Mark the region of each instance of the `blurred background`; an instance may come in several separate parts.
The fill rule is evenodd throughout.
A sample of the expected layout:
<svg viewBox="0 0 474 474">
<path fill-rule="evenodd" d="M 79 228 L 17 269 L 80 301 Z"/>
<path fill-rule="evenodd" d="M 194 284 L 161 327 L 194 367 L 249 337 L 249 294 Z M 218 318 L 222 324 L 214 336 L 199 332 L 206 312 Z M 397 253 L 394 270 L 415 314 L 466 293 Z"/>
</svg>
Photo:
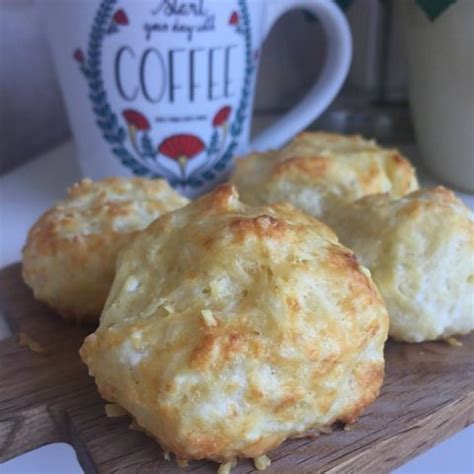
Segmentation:
<svg viewBox="0 0 474 474">
<path fill-rule="evenodd" d="M 0 174 L 69 139 L 71 135 L 65 110 L 46 39 L 43 35 L 35 0 L 0 0 Z M 359 0 L 351 2 L 345 1 L 350 5 L 346 11 L 352 28 L 354 41 L 354 57 L 349 78 L 344 89 L 336 101 L 315 126 L 335 131 L 359 131 L 371 136 L 408 141 L 412 137 L 407 108 L 407 75 L 402 38 L 400 12 L 392 8 L 392 2 L 373 0 Z M 292 106 L 313 83 L 324 57 L 324 41 L 318 22 L 301 12 L 291 12 L 281 19 L 266 42 L 262 58 L 255 108 L 257 116 L 277 116 Z"/>
</svg>

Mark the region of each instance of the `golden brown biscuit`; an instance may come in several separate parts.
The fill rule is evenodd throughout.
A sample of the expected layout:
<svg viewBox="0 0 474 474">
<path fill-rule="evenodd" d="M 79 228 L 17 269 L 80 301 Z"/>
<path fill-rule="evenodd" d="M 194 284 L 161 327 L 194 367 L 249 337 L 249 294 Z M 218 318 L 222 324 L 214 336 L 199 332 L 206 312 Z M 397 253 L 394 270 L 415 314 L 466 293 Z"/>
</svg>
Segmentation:
<svg viewBox="0 0 474 474">
<path fill-rule="evenodd" d="M 348 136 L 326 133 L 305 132 L 299 135 L 286 147 L 278 151 L 254 154 L 238 160 L 231 181 L 238 189 L 244 202 L 254 205 L 286 201 L 314 216 L 323 218 L 334 208 L 369 194 L 389 192 L 396 197 L 400 197 L 418 188 L 415 170 L 411 165 L 398 151 L 381 148 L 373 141 L 366 140 L 359 136 Z"/>
<path fill-rule="evenodd" d="M 330 222 L 343 243 L 351 248 L 369 269 L 387 305 L 390 317 L 390 335 L 397 339 L 410 342 L 418 342 L 443 338 L 458 334 L 464 334 L 474 329 L 474 223 L 472 214 L 452 192 L 441 187 L 425 189 L 410 194 L 399 200 L 393 200 L 387 195 L 368 196 L 346 206 L 331 217 Z"/>
<path fill-rule="evenodd" d="M 23 251 L 23 279 L 33 290 L 36 298 L 48 304 L 65 318 L 84 322 L 97 321 L 102 310 L 113 279 L 117 254 L 136 232 L 144 228 L 160 215 L 185 205 L 189 201 L 178 194 L 164 180 L 151 180 L 136 178 L 111 178 L 96 182 L 86 179 L 72 186 L 67 199 L 60 202 L 41 216 L 29 232 L 28 239 Z"/>
<path fill-rule="evenodd" d="M 351 251 L 339 244 L 335 235 L 328 227 L 286 203 L 254 208 L 241 204 L 235 191 L 230 185 L 224 185 L 184 208 L 159 218 L 128 245 L 119 256 L 116 276 L 97 331 L 85 340 L 81 355 L 104 398 L 125 408 L 162 446 L 182 460 L 207 458 L 224 463 L 243 457 L 256 458 L 291 437 L 330 425 L 338 420 L 351 424 L 377 395 L 383 379 L 383 349 L 388 327 L 388 316 L 380 296 L 367 271 L 358 264 Z M 257 465 L 264 465 L 265 458 L 259 458 Z"/>
</svg>

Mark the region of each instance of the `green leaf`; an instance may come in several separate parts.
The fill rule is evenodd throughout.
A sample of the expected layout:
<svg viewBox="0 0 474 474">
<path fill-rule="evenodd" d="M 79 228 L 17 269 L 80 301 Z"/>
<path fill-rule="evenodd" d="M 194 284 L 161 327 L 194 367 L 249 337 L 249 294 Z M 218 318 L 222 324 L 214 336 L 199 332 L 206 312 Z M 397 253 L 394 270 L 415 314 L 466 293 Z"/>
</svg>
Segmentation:
<svg viewBox="0 0 474 474">
<path fill-rule="evenodd" d="M 457 1 L 455 0 L 416 0 L 416 2 L 420 8 L 421 8 L 431 21 L 433 21 L 437 18 L 451 5 Z"/>
<path fill-rule="evenodd" d="M 144 133 L 142 137 L 141 142 L 143 156 L 150 159 L 154 159 L 156 154 L 153 145 L 152 141 L 148 134 L 149 133 Z"/>
<path fill-rule="evenodd" d="M 339 6 L 341 9 L 346 10 L 351 6 L 354 1 L 355 0 L 336 0 L 336 2 Z"/>
</svg>

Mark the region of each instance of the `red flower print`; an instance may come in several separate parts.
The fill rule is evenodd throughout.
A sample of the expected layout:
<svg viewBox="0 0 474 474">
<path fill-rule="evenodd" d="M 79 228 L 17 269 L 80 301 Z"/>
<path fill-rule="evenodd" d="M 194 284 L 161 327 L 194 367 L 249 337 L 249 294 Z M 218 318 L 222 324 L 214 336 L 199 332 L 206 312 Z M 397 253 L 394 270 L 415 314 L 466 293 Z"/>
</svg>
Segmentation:
<svg viewBox="0 0 474 474">
<path fill-rule="evenodd" d="M 159 152 L 169 158 L 177 161 L 180 167 L 183 180 L 185 176 L 185 169 L 188 162 L 204 150 L 205 146 L 202 140 L 197 136 L 189 134 L 178 134 L 167 138 L 158 147 Z"/>
<path fill-rule="evenodd" d="M 239 22 L 239 17 L 238 13 L 234 11 L 231 16 L 229 20 L 229 24 L 232 25 L 237 25 Z"/>
<path fill-rule="evenodd" d="M 230 106 L 224 106 L 217 112 L 213 120 L 213 126 L 215 127 L 219 127 L 228 122 L 229 117 L 232 110 Z"/>
<path fill-rule="evenodd" d="M 80 49 L 76 49 L 74 52 L 73 56 L 76 61 L 80 63 L 83 63 L 85 59 L 85 57 L 83 51 Z"/>
<path fill-rule="evenodd" d="M 115 12 L 112 18 L 113 22 L 117 24 L 118 25 L 128 25 L 129 23 L 128 17 L 124 10 L 120 9 Z"/>
</svg>

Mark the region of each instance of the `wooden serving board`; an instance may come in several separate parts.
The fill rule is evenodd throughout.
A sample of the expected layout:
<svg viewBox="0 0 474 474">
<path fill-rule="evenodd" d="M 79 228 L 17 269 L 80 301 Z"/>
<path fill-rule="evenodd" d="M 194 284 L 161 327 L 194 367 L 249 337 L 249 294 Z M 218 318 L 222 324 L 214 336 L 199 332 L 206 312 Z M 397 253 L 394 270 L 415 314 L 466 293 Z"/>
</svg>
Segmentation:
<svg viewBox="0 0 474 474">
<path fill-rule="evenodd" d="M 0 342 L 0 462 L 48 443 L 62 441 L 72 444 L 86 473 L 158 473 L 181 472 L 175 463 L 163 460 L 163 453 L 157 444 L 143 434 L 129 429 L 130 420 L 126 418 L 106 418 L 104 411 L 104 402 L 97 394 L 94 383 L 79 359 L 78 350 L 85 336 L 95 329 L 74 326 L 64 322 L 44 306 L 34 300 L 30 291 L 22 282 L 20 265 L 16 264 L 0 271 L 0 303 L 15 336 Z M 365 413 L 351 431 L 338 431 L 312 439 L 289 440 L 271 453 L 272 465 L 266 472 L 347 472 L 380 473 L 387 472 L 474 422 L 474 336 L 461 337 L 463 347 L 453 347 L 443 342 L 416 344 L 388 343 L 386 349 L 386 378 L 380 397 Z M 19 332 L 28 334 L 48 351 L 44 354 L 35 352 L 17 342 Z M 217 465 L 209 461 L 190 462 L 188 472 L 215 472 Z M 253 463 L 243 459 L 233 473 L 254 472 Z"/>
</svg>

